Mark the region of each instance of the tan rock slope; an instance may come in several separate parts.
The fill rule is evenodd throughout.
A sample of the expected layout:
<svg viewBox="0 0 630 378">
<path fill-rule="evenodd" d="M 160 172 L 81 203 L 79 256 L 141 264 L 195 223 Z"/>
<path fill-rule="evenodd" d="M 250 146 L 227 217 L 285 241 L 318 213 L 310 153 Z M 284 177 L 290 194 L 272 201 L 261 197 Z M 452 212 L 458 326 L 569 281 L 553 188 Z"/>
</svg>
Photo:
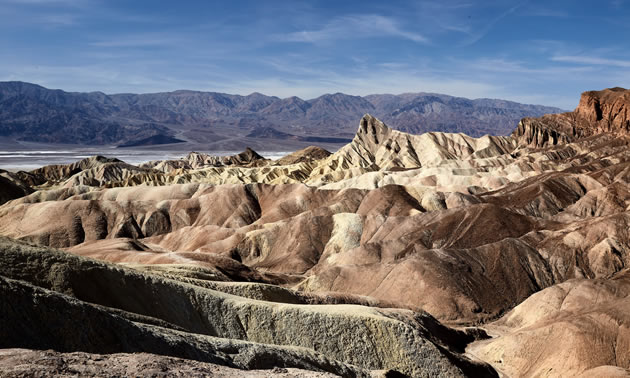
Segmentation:
<svg viewBox="0 0 630 378">
<path fill-rule="evenodd" d="M 284 157 L 274 161 L 272 165 L 291 165 L 300 163 L 305 162 L 312 162 L 323 159 L 331 155 L 330 152 L 322 148 L 315 146 L 312 146 L 296 151 Z"/>
<path fill-rule="evenodd" d="M 198 169 L 206 167 L 239 166 L 245 167 L 250 166 L 255 166 L 266 165 L 268 161 L 251 149 L 247 148 L 241 153 L 230 156 L 214 156 L 196 152 L 192 152 L 182 159 L 178 160 L 152 161 L 139 165 L 143 168 L 152 168 L 167 173 L 179 169 Z"/>
<path fill-rule="evenodd" d="M 225 159 L 193 154 L 182 160 L 154 162 L 138 167 L 96 158 L 72 167 L 45 168 L 42 172 L 19 173 L 20 180 L 32 179 L 36 191 L 0 206 L 0 234 L 48 247 L 65 248 L 71 253 L 130 266 L 148 274 L 254 300 L 310 305 L 351 303 L 367 305 L 382 315 L 377 308 L 395 307 L 429 314 L 449 325 L 470 325 L 498 321 L 487 329 L 501 337 L 473 345 L 471 352 L 507 374 L 518 376 L 598 374 L 616 374 L 630 367 L 625 351 L 625 278 L 630 259 L 630 160 L 628 114 L 630 91 L 617 88 L 585 93 L 575 112 L 522 120 L 512 136 L 472 138 L 462 134 L 430 133 L 415 136 L 396 131 L 370 115 L 363 116 L 354 140 L 333 154 L 312 147 L 274 162 L 258 158 L 253 151 Z M 414 367 L 363 365 L 326 349 L 325 356 L 368 369 L 394 368 L 415 375 Z M 556 299 L 568 292 L 574 293 L 570 309 Z M 547 349 L 535 347 L 543 335 L 554 335 Z M 450 342 L 431 341 L 457 354 L 466 342 L 456 342 L 460 349 L 449 347 Z M 286 345 L 286 339 L 264 339 L 264 343 Z M 436 337 L 432 328 L 425 338 Z"/>
<path fill-rule="evenodd" d="M 462 376 L 471 375 L 493 376 L 494 372 L 486 365 L 470 361 L 461 355 L 462 346 L 473 338 L 470 334 L 444 327 L 428 314 L 396 309 L 377 309 L 354 305 L 324 305 L 314 306 L 255 300 L 206 288 L 195 284 L 105 264 L 44 248 L 36 248 L 2 239 L 0 243 L 1 291 L 4 299 L 0 305 L 4 326 L 0 331 L 0 347 L 14 347 L 95 353 L 144 352 L 197 360 L 244 369 L 283 367 L 329 372 L 345 376 L 365 376 L 369 370 L 393 369 L 411 376 Z"/>
<path fill-rule="evenodd" d="M 630 272 L 626 269 L 610 279 L 573 279 L 546 289 L 533 295 L 492 325 L 501 336 L 474 346 L 475 354 L 494 364 L 500 370 L 510 376 L 576 376 L 581 373 L 585 376 L 613 376 L 622 373 L 626 376 L 630 373 L 630 331 L 628 327 L 630 320 Z"/>
</svg>

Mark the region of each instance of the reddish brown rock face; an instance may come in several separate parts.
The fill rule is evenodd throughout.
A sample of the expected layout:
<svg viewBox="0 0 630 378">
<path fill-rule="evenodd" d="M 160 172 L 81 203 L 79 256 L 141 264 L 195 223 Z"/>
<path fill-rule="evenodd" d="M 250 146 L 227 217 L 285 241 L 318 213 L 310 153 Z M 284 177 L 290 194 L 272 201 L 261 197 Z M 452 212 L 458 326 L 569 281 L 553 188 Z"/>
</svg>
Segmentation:
<svg viewBox="0 0 630 378">
<path fill-rule="evenodd" d="M 630 91 L 623 88 L 613 88 L 600 91 L 591 91 L 583 93 L 579 104 L 575 111 L 577 115 L 591 122 L 596 123 L 599 130 L 612 132 L 627 133 L 630 131 Z"/>
<path fill-rule="evenodd" d="M 592 136 L 604 133 L 610 133 L 626 137 L 630 132 L 630 91 L 623 88 L 612 88 L 599 91 L 589 91 L 582 94 L 579 105 L 573 112 L 559 114 L 547 115 L 540 118 L 526 118 L 521 121 L 513 134 L 521 144 L 533 147 L 542 147 L 571 142 L 578 138 Z"/>
</svg>

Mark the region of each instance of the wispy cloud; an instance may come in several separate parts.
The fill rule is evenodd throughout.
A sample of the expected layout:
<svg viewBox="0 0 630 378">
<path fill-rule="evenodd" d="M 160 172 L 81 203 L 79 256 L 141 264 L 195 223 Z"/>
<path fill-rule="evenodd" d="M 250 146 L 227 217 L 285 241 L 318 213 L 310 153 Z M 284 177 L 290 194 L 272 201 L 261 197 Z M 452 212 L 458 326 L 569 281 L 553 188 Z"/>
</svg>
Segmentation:
<svg viewBox="0 0 630 378">
<path fill-rule="evenodd" d="M 522 12 L 522 15 L 534 17 L 540 17 L 563 18 L 570 18 L 569 12 L 565 10 L 561 9 L 554 9 L 541 7 L 537 5 L 529 7 Z"/>
<path fill-rule="evenodd" d="M 171 33 L 148 33 L 146 34 L 139 34 L 123 35 L 112 37 L 106 40 L 97 41 L 89 43 L 90 46 L 99 47 L 126 48 L 124 47 L 163 47 L 171 45 L 176 45 L 182 42 L 182 40 Z"/>
<path fill-rule="evenodd" d="M 612 59 L 594 56 L 566 55 L 561 56 L 555 56 L 551 58 L 552 61 L 561 62 L 573 63 L 587 65 L 599 65 L 619 67 L 626 68 L 630 68 L 630 60 L 626 60 Z"/>
<path fill-rule="evenodd" d="M 488 22 L 481 28 L 470 33 L 470 38 L 463 42 L 462 46 L 466 46 L 474 44 L 483 38 L 494 28 L 497 23 L 513 13 L 518 9 L 527 3 L 530 0 L 525 0 L 517 3 L 501 13 L 497 16 Z"/>
<path fill-rule="evenodd" d="M 75 6 L 84 5 L 90 2 L 90 0 L 4 0 L 5 2 L 14 4 L 23 5 L 58 5 Z"/>
<path fill-rule="evenodd" d="M 475 6 L 472 2 L 456 0 L 445 1 L 441 0 L 429 0 L 425 1 L 416 2 L 413 15 L 426 30 L 431 33 L 438 33 L 442 31 L 470 34 L 473 26 L 471 22 L 470 16 Z"/>
<path fill-rule="evenodd" d="M 564 75 L 572 75 L 576 73 L 592 72 L 594 70 L 590 67 L 548 66 L 535 66 L 529 65 L 523 62 L 501 58 L 480 58 L 467 63 L 466 63 L 470 68 L 481 71 L 500 73 L 509 73 L 532 74 L 536 75 L 540 77 Z"/>
<path fill-rule="evenodd" d="M 77 15 L 65 13 L 66 14 L 45 14 L 37 17 L 36 19 L 37 21 L 50 26 L 70 26 L 75 25 L 78 21 Z"/>
<path fill-rule="evenodd" d="M 98 5 L 91 0 L 5 0 L 0 2 L 0 14 L 5 25 L 32 26 L 38 28 L 50 29 L 51 28 L 75 26 L 79 24 L 84 15 L 85 10 L 96 8 Z"/>
<path fill-rule="evenodd" d="M 298 31 L 276 36 L 279 41 L 313 43 L 324 42 L 342 39 L 347 39 L 366 38 L 383 36 L 396 37 L 419 43 L 428 43 L 429 39 L 418 33 L 405 30 L 400 26 L 398 21 L 392 18 L 373 14 L 367 15 L 355 15 L 339 17 L 318 29 Z"/>
</svg>

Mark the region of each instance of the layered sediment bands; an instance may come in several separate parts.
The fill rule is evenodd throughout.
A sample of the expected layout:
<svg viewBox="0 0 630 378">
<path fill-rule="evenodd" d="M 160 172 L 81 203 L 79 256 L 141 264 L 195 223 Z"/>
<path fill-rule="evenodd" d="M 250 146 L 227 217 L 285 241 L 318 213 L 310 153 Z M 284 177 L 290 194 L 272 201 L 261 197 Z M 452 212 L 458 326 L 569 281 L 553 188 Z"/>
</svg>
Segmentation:
<svg viewBox="0 0 630 378">
<path fill-rule="evenodd" d="M 568 226 L 539 217 L 551 208 L 558 209 L 554 197 L 523 199 L 523 204 L 507 199 L 513 210 L 484 201 L 484 197 L 470 195 L 447 201 L 434 196 L 418 198 L 401 186 L 388 186 L 374 190 L 320 190 L 301 185 L 209 186 L 189 184 L 177 186 L 144 188 L 138 187 L 101 190 L 78 195 L 67 200 L 29 203 L 2 208 L 2 233 L 42 244 L 65 247 L 73 245 L 72 251 L 110 261 L 136 263 L 184 263 L 211 266 L 218 263 L 204 255 L 236 259 L 248 266 L 266 273 L 295 275 L 301 289 L 318 292 L 333 291 L 372 296 L 412 307 L 424 307 L 443 320 L 473 321 L 495 316 L 541 288 L 568 278 L 602 272 L 608 274 L 625 264 L 625 254 L 618 258 L 611 252 L 609 257 L 587 259 L 588 251 L 603 242 L 597 230 L 602 227 L 612 238 L 623 233 L 622 214 L 614 222 L 622 227 L 614 230 L 608 222 L 596 218 L 580 227 L 578 222 L 570 222 Z M 142 238 L 142 244 L 119 244 L 120 238 Z M 575 184 L 574 203 L 585 197 L 581 186 Z M 468 279 L 454 282 L 448 278 L 455 270 Z M 538 209 L 530 214 L 519 214 L 517 206 Z M 615 245 L 622 251 L 627 247 L 623 240 Z M 505 289 L 500 294 L 493 291 L 498 285 Z M 53 218 L 56 222 L 34 221 Z M 98 241 L 105 238 L 112 240 L 106 244 Z M 415 289 L 421 282 L 423 291 Z M 449 210 L 447 203 L 456 203 Z"/>
<path fill-rule="evenodd" d="M 351 305 L 329 305 L 309 306 L 253 300 L 150 274 L 108 265 L 51 250 L 30 247 L 2 239 L 0 290 L 5 298 L 0 309 L 4 318 L 11 322 L 1 329 L 3 347 L 50 348 L 61 351 L 79 350 L 92 353 L 104 353 L 141 351 L 194 359 L 243 368 L 295 367 L 330 372 L 346 376 L 362 376 L 369 370 L 393 369 L 412 376 L 450 375 L 461 376 L 472 374 L 483 376 L 497 376 L 488 366 L 470 361 L 458 353 L 473 337 L 467 333 L 446 328 L 426 313 L 415 313 L 408 310 L 380 309 Z M 76 323 L 82 324 L 80 331 L 76 331 Z M 50 321 L 57 326 L 49 327 Z"/>
<path fill-rule="evenodd" d="M 365 370 L 335 361 L 309 350 L 238 341 L 181 331 L 179 327 L 167 324 L 158 320 L 88 303 L 48 290 L 39 288 L 29 284 L 0 277 L 0 288 L 4 297 L 13 302 L 10 308 L 5 302 L 1 308 L 4 319 L 10 319 L 11 331 L 3 334 L 2 347 L 24 347 L 36 349 L 52 349 L 60 351 L 84 351 L 90 353 L 126 353 L 141 352 L 185 358 L 244 369 L 270 369 L 276 367 L 300 367 L 317 371 L 327 371 L 349 376 L 366 376 Z M 81 322 L 81 329 L 77 332 L 77 322 Z M 50 327 L 51 321 L 56 327 Z"/>
<path fill-rule="evenodd" d="M 413 135 L 400 132 L 389 128 L 382 122 L 367 114 L 361 119 L 360 126 L 353 141 L 320 163 L 312 172 L 307 183 L 319 185 L 331 182 L 338 182 L 371 171 L 380 171 L 382 175 L 389 174 L 395 177 L 397 172 L 424 167 L 435 167 L 454 168 L 459 166 L 467 168 L 475 166 L 466 160 L 482 159 L 502 156 L 511 151 L 516 147 L 510 138 L 487 136 L 477 139 L 461 134 L 427 133 L 420 135 Z M 342 175 L 343 170 L 346 174 Z"/>
<path fill-rule="evenodd" d="M 503 183 L 492 181 L 490 171 L 498 170 L 497 176 L 508 176 L 500 171 L 512 162 L 507 155 L 517 147 L 514 141 L 507 137 L 495 137 L 487 136 L 477 139 L 461 134 L 430 133 L 417 136 L 392 130 L 374 117 L 367 115 L 361 120 L 359 131 L 351 143 L 331 155 L 321 149 L 311 148 L 290 155 L 274 163 L 262 158 L 250 149 L 236 156 L 221 157 L 192 153 L 183 159 L 151 162 L 135 167 L 122 162 L 110 161 L 97 156 L 68 166 L 49 166 L 28 173 L 39 180 L 42 189 L 77 186 L 112 187 L 143 185 L 157 186 L 188 183 L 231 184 L 263 183 L 274 184 L 303 183 L 313 186 L 329 185 L 371 188 L 391 183 L 409 184 L 411 175 L 419 174 L 412 184 L 432 186 L 447 184 L 438 178 L 456 174 L 463 177 L 460 186 L 470 186 L 474 185 L 494 187 Z M 358 177 L 368 172 L 374 173 L 367 181 Z M 528 170 L 518 170 L 515 180 L 521 175 L 528 175 Z M 426 168 L 421 172 L 407 172 L 419 168 Z"/>
</svg>

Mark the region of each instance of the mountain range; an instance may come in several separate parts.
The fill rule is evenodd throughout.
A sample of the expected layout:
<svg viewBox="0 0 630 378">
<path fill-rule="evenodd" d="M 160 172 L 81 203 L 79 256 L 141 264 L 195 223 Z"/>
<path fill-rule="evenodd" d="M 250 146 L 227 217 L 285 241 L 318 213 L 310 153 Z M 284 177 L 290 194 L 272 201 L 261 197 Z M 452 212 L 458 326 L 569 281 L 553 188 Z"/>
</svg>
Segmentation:
<svg viewBox="0 0 630 378">
<path fill-rule="evenodd" d="M 134 147 L 160 144 L 175 146 L 179 149 L 232 150 L 250 147 L 268 150 L 302 147 L 315 143 L 334 148 L 349 142 L 353 138 L 356 120 L 368 113 L 380 118 L 395 129 L 416 134 L 432 131 L 462 132 L 472 136 L 509 134 L 521 118 L 561 112 L 558 108 L 536 105 L 526 105 L 503 100 L 481 99 L 474 100 L 431 93 L 409 93 L 398 95 L 378 94 L 361 97 L 338 93 L 325 95 L 306 101 L 296 97 L 281 98 L 255 93 L 245 96 L 184 90 L 163 93 L 141 94 L 118 94 L 108 95 L 100 92 L 80 93 L 49 89 L 33 84 L 21 82 L 0 82 L 0 137 L 5 141 L 31 142 L 60 144 L 111 145 Z"/>
</svg>

